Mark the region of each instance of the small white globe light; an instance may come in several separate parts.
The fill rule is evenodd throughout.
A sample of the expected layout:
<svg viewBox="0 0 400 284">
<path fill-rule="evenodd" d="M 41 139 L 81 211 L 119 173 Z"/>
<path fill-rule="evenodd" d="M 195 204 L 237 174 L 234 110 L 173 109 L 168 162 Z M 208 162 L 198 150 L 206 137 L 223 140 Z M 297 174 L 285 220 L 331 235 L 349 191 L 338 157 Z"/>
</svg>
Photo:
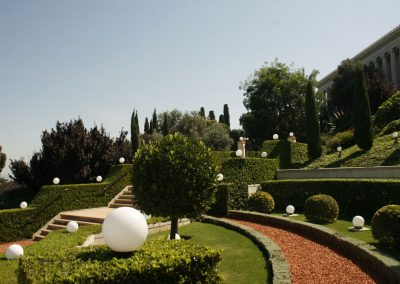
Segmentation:
<svg viewBox="0 0 400 284">
<path fill-rule="evenodd" d="M 395 138 L 399 137 L 398 136 L 398 132 L 396 131 L 392 133 L 392 137 Z"/>
<path fill-rule="evenodd" d="M 122 156 L 120 159 L 119 157 L 119 163 L 121 163 L 121 164 L 125 162 L 125 160 Z"/>
<path fill-rule="evenodd" d="M 217 180 L 218 181 L 222 181 L 224 178 L 223 174 L 219 173 L 216 178 Z"/>
<path fill-rule="evenodd" d="M 69 233 L 73 233 L 77 232 L 79 228 L 79 224 L 78 223 L 74 221 L 70 221 L 67 225 L 67 230 Z"/>
<path fill-rule="evenodd" d="M 278 134 L 274 134 L 273 136 L 273 140 L 278 140 L 279 137 Z"/>
<path fill-rule="evenodd" d="M 292 133 L 291 131 L 289 134 L 290 137 L 293 137 L 294 135 L 293 131 Z"/>
<path fill-rule="evenodd" d="M 60 183 L 60 179 L 57 177 L 56 176 L 53 180 L 53 184 L 58 185 Z"/>
<path fill-rule="evenodd" d="M 6 259 L 11 260 L 17 259 L 23 256 L 24 252 L 23 248 L 21 245 L 17 244 L 14 244 L 10 246 L 6 249 L 5 255 Z"/>
<path fill-rule="evenodd" d="M 97 176 L 96 179 L 97 182 L 101 182 L 102 181 L 102 177 L 101 176 Z"/>
<path fill-rule="evenodd" d="M 265 151 L 261 153 L 261 157 L 264 158 L 266 158 L 268 154 L 267 155 L 267 151 L 266 153 Z"/>
<path fill-rule="evenodd" d="M 354 228 L 359 229 L 360 229 L 364 226 L 365 222 L 364 218 L 361 216 L 358 215 L 356 216 L 352 219 L 352 221 Z"/>
<path fill-rule="evenodd" d="M 135 250 L 141 246 L 146 239 L 148 234 L 148 226 L 145 218 L 140 211 L 130 207 L 119 207 L 108 214 L 103 223 L 102 228 L 102 232 L 105 242 L 110 249 L 116 252 L 130 252 Z"/>
<path fill-rule="evenodd" d="M 240 137 L 239 140 L 242 141 L 245 139 L 242 137 Z"/>
<path fill-rule="evenodd" d="M 242 150 L 237 150 L 236 152 L 236 156 L 239 157 L 243 156 L 242 155 Z"/>
<path fill-rule="evenodd" d="M 27 202 L 24 201 L 20 203 L 20 208 L 24 209 L 27 208 L 27 204 L 28 206 Z"/>
<path fill-rule="evenodd" d="M 294 214 L 295 210 L 295 207 L 291 205 L 289 205 L 286 207 L 286 211 L 288 215 L 290 215 Z"/>
<path fill-rule="evenodd" d="M 181 238 L 179 234 L 175 234 L 175 240 L 180 240 Z M 168 240 L 170 240 L 170 234 L 168 234 L 167 239 Z"/>
<path fill-rule="evenodd" d="M 338 146 L 337 149 L 338 152 L 341 152 L 342 151 L 342 147 L 340 146 Z"/>
</svg>

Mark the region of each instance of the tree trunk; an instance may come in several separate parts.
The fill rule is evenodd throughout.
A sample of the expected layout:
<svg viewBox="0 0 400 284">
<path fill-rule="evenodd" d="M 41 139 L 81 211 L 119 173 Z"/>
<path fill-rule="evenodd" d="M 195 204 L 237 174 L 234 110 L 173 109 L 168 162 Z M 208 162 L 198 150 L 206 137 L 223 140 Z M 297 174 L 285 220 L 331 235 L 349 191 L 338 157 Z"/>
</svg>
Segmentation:
<svg viewBox="0 0 400 284">
<path fill-rule="evenodd" d="M 171 240 L 176 238 L 175 237 L 175 236 L 178 232 L 178 218 L 176 217 L 172 217 L 171 219 L 171 223 L 170 238 Z"/>
</svg>

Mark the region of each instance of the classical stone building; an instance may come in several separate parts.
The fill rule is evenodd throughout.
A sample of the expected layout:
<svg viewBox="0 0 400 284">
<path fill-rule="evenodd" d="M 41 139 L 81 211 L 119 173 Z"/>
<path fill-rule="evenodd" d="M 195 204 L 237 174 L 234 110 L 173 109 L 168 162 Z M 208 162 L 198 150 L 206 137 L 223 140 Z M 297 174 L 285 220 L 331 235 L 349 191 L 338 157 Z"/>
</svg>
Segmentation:
<svg viewBox="0 0 400 284">
<path fill-rule="evenodd" d="M 383 71 L 386 80 L 393 82 L 395 88 L 400 90 L 400 57 L 399 53 L 400 43 L 400 25 L 395 28 L 373 43 L 353 57 L 352 60 L 359 61 L 366 65 L 374 66 Z M 337 71 L 334 70 L 318 82 L 318 89 L 323 91 L 327 94 L 329 103 L 329 89 L 333 83 L 333 79 Z"/>
</svg>

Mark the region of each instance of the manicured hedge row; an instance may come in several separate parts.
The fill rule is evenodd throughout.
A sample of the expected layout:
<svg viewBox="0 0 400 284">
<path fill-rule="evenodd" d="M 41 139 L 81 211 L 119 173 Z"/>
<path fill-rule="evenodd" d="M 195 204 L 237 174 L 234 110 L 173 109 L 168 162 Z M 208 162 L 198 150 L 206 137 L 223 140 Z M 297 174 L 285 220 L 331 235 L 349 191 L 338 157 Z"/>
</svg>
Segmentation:
<svg viewBox="0 0 400 284">
<path fill-rule="evenodd" d="M 315 194 L 326 194 L 332 196 L 337 202 L 339 206 L 340 216 L 348 216 L 361 215 L 365 218 L 370 219 L 377 210 L 382 207 L 389 204 L 400 204 L 400 180 L 362 179 L 363 180 L 348 179 L 315 179 L 313 180 L 291 180 L 267 181 L 262 184 L 262 190 L 268 192 L 273 196 L 277 210 L 283 210 L 290 204 L 296 207 L 296 210 L 303 211 L 304 202 L 309 197 Z"/>
<path fill-rule="evenodd" d="M 20 263 L 21 277 L 24 283 L 172 283 L 223 283 L 216 269 L 221 257 L 219 252 L 202 246 L 191 244 L 185 241 L 169 241 L 162 239 L 144 242 L 146 243 L 135 252 L 122 254 L 113 252 L 106 246 L 102 246 L 56 251 L 51 254 L 37 254 L 24 257 Z"/>
<path fill-rule="evenodd" d="M 217 216 L 225 216 L 229 213 L 228 212 L 229 209 L 235 207 L 229 203 L 230 199 L 229 197 L 233 194 L 232 193 L 238 188 L 232 183 L 222 183 L 218 185 L 217 186 L 215 194 L 215 200 L 211 205 L 211 207 L 207 214 L 209 214 Z"/>
<path fill-rule="evenodd" d="M 218 167 L 220 167 L 225 159 L 236 158 L 236 151 L 213 151 L 212 154 L 212 158 L 214 162 L 214 164 Z M 246 151 L 246 157 L 249 158 L 259 158 L 261 155 L 261 151 Z"/>
<path fill-rule="evenodd" d="M 18 209 L 14 211 L 5 210 L 6 214 L 4 214 L 4 210 L 0 210 L 0 241 L 7 242 L 32 237 L 32 234 L 38 230 L 52 218 L 60 212 L 65 211 L 106 206 L 110 200 L 126 186 L 131 183 L 131 165 L 117 165 L 112 168 L 108 177 L 102 183 L 98 183 L 71 185 L 51 185 L 43 186 L 29 205 L 30 211 Z M 20 225 L 21 231 L 10 228 L 8 217 L 16 221 L 19 225 L 14 225 L 15 228 Z"/>
<path fill-rule="evenodd" d="M 278 167 L 277 160 L 273 159 L 257 158 L 236 158 L 232 159 L 227 159 L 223 161 L 221 172 L 224 176 L 224 182 L 233 183 L 236 188 L 230 192 L 229 199 L 229 209 L 243 209 L 247 207 L 248 191 L 247 186 L 250 184 L 260 183 L 266 180 L 274 179 L 276 171 Z"/>
<path fill-rule="evenodd" d="M 284 140 L 267 140 L 263 142 L 262 148 L 262 152 L 263 151 L 267 152 L 268 158 L 279 159 L 279 168 L 284 169 L 294 169 L 303 167 L 308 160 L 307 149 L 307 144 L 301 143 L 294 143 Z"/>
</svg>

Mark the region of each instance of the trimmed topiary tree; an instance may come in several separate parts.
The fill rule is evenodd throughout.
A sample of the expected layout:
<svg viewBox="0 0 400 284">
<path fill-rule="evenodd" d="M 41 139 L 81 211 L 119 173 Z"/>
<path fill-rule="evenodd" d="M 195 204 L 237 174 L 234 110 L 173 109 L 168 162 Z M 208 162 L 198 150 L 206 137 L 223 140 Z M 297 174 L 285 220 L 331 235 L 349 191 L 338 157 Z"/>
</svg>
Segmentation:
<svg viewBox="0 0 400 284">
<path fill-rule="evenodd" d="M 308 221 L 315 223 L 321 224 L 332 223 L 335 221 L 338 216 L 339 212 L 339 207 L 335 199 L 328 195 L 321 194 L 317 194 L 310 197 L 305 201 L 304 210 L 305 215 Z"/>
<path fill-rule="evenodd" d="M 310 160 L 313 160 L 320 157 L 322 153 L 322 150 L 320 134 L 320 128 L 315 100 L 313 81 L 310 76 L 307 83 L 305 101 L 305 121 L 306 137 L 308 149 L 308 156 Z"/>
<path fill-rule="evenodd" d="M 360 62 L 356 67 L 354 73 L 354 92 L 353 90 L 354 98 L 353 104 L 354 114 L 354 137 L 355 141 L 359 148 L 364 150 L 368 150 L 372 147 L 373 143 L 373 134 L 371 118 L 369 102 L 365 80 L 363 69 L 363 67 Z"/>
<path fill-rule="evenodd" d="M 180 134 L 169 134 L 158 141 L 141 145 L 135 155 L 133 162 L 133 190 L 135 198 L 141 210 L 143 210 L 148 214 L 152 214 L 156 216 L 171 217 L 171 239 L 175 239 L 175 235 L 178 230 L 178 219 L 187 216 L 197 216 L 201 214 L 211 202 L 212 197 L 215 187 L 213 186 L 214 174 L 215 174 L 210 150 L 203 143 L 191 139 Z"/>
<path fill-rule="evenodd" d="M 380 129 L 381 129 L 386 125 L 394 120 L 400 119 L 400 91 L 397 91 L 379 107 L 377 113 L 376 111 L 374 122 L 374 126 L 379 128 Z"/>
<path fill-rule="evenodd" d="M 248 202 L 249 206 L 249 210 L 264 213 L 271 213 L 274 209 L 275 205 L 273 197 L 268 193 L 263 191 L 259 191 L 254 194 L 250 196 Z"/>
<path fill-rule="evenodd" d="M 374 238 L 384 245 L 396 248 L 400 248 L 400 205 L 388 205 L 381 208 L 374 214 L 371 225 L 372 227 L 372 234 Z"/>
</svg>

